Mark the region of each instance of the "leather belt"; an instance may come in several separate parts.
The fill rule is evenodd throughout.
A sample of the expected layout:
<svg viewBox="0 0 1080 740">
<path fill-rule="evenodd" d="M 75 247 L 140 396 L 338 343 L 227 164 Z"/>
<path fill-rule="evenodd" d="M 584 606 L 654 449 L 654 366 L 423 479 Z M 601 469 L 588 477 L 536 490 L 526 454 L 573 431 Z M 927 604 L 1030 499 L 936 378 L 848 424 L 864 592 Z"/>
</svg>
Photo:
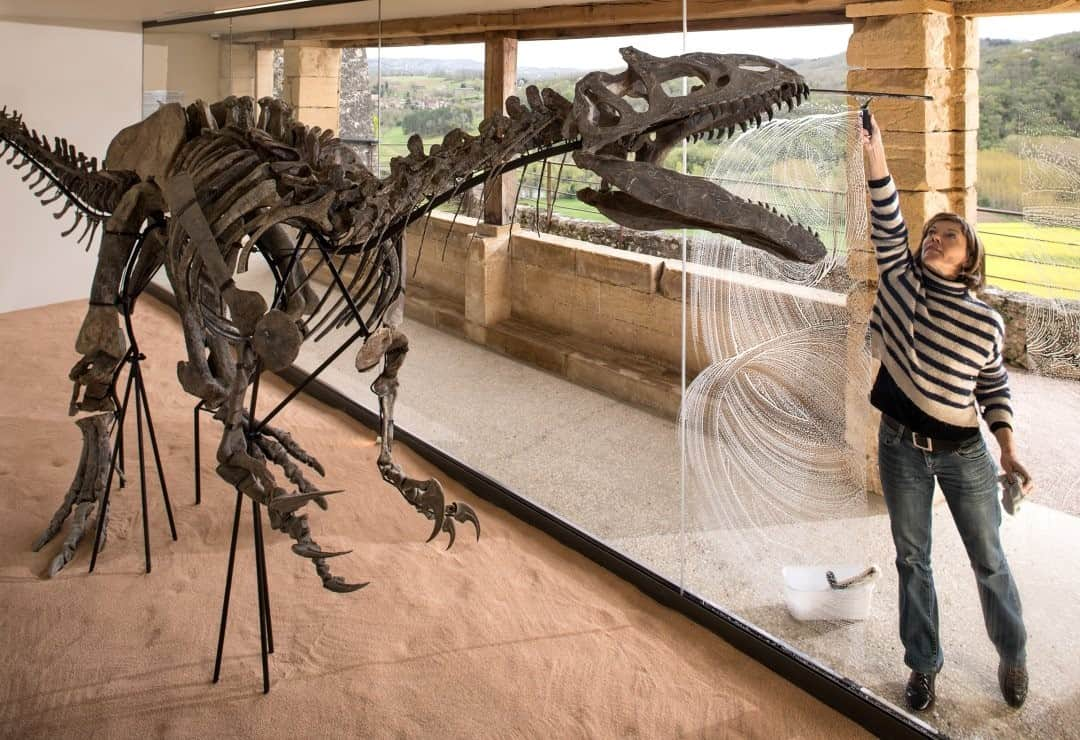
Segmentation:
<svg viewBox="0 0 1080 740">
<path fill-rule="evenodd" d="M 917 448 L 930 452 L 938 451 L 945 452 L 954 451 L 971 444 L 977 432 L 973 432 L 972 436 L 961 440 L 934 439 L 912 430 L 886 414 L 882 414 L 882 422 L 890 429 L 900 432 L 902 437 L 910 442 Z"/>
</svg>

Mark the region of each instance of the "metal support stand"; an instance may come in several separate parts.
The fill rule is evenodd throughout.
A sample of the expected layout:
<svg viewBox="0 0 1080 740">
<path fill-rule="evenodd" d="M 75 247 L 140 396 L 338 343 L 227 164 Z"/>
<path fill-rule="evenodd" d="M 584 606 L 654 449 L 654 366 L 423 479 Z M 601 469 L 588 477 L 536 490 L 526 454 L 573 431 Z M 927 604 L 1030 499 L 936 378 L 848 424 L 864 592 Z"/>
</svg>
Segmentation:
<svg viewBox="0 0 1080 740">
<path fill-rule="evenodd" d="M 213 415 L 214 412 L 205 406 L 205 401 L 200 400 L 193 410 L 194 469 L 193 473 L 195 494 L 195 505 L 201 504 L 201 458 L 200 435 L 200 413 L 205 413 Z"/>
<path fill-rule="evenodd" d="M 273 636 L 266 563 L 260 504 L 252 499 L 253 532 L 256 572 L 263 683 L 263 694 L 270 691 L 268 656 L 274 652 Z M 227 570 L 215 664 L 212 683 L 219 681 L 232 584 L 238 531 L 243 499 L 243 494 L 238 488 Z M 258 426 L 254 422 L 261 372 L 260 366 L 256 371 L 252 391 L 250 421 L 247 431 L 249 439 L 257 434 Z M 194 412 L 197 429 L 199 405 Z"/>
<path fill-rule="evenodd" d="M 147 503 L 143 423 L 143 413 L 154 457 L 172 539 L 177 541 L 177 534 L 153 423 L 140 364 L 145 358 L 133 340 L 123 362 L 130 365 L 123 401 L 116 415 L 117 437 L 113 452 L 109 475 L 100 508 L 91 558 L 89 572 L 94 572 L 107 516 L 114 472 L 120 469 L 121 485 L 123 481 L 122 462 L 123 430 L 133 390 L 135 404 L 143 535 L 146 573 L 151 573 L 151 562 Z"/>
<path fill-rule="evenodd" d="M 268 656 L 274 653 L 273 636 L 264 543 L 262 534 L 261 507 L 259 503 L 252 501 L 252 508 L 259 619 L 263 684 L 263 694 L 268 693 L 270 689 Z M 233 577 L 238 531 L 244 495 L 238 490 L 232 532 L 214 670 L 212 682 L 219 682 Z"/>
</svg>

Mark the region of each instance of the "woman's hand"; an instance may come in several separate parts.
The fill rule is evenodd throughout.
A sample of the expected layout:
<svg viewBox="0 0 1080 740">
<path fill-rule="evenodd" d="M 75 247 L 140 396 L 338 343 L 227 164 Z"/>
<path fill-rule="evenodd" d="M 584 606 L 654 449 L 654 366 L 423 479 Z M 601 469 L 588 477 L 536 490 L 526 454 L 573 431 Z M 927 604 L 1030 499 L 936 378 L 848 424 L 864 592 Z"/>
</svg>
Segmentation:
<svg viewBox="0 0 1080 740">
<path fill-rule="evenodd" d="M 1001 454 L 1000 463 L 1003 472 L 1007 475 L 1012 475 L 1019 479 L 1023 493 L 1027 495 L 1034 490 L 1034 482 L 1031 476 L 1026 469 L 1015 457 L 1011 450 L 1003 450 Z"/>
<path fill-rule="evenodd" d="M 879 180 L 889 175 L 881 129 L 872 113 L 870 114 L 871 132 L 867 132 L 865 128 L 860 125 L 860 132 L 864 151 L 866 155 L 866 175 L 869 180 Z"/>
</svg>

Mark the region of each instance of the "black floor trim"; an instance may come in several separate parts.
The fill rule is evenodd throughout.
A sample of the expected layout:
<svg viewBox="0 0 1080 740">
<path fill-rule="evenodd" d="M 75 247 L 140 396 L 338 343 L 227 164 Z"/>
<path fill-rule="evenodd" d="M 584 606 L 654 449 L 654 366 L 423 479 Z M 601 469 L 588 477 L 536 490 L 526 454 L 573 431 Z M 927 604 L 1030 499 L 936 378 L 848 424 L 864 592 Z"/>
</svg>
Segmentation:
<svg viewBox="0 0 1080 740">
<path fill-rule="evenodd" d="M 395 425 L 394 437 L 479 497 L 549 535 L 630 583 L 659 603 L 680 613 L 713 632 L 747 655 L 879 737 L 898 738 L 944 737 L 932 728 L 897 710 L 850 680 L 837 675 L 777 640 L 716 607 L 591 536 L 555 514 L 541 507 L 433 445 Z M 354 401 L 321 380 L 315 379 L 309 383 L 306 394 L 344 413 L 375 431 L 379 430 L 378 414 Z M 175 309 L 174 297 L 165 288 L 151 283 L 146 293 Z M 294 366 L 276 375 L 295 386 L 308 374 Z"/>
</svg>

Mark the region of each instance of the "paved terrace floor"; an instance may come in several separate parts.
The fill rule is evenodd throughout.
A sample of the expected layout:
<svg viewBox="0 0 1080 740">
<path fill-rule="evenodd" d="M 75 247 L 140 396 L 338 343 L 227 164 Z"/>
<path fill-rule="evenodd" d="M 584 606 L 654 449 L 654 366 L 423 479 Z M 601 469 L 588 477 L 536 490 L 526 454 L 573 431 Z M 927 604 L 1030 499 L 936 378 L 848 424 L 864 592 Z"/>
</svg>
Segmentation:
<svg viewBox="0 0 1080 740">
<path fill-rule="evenodd" d="M 783 640 L 889 701 L 901 705 L 906 671 L 897 634 L 896 581 L 887 517 L 879 497 L 871 496 L 861 511 L 833 520 L 794 524 L 767 531 L 715 530 L 694 523 L 695 501 L 686 502 L 686 527 L 680 495 L 680 460 L 676 424 L 417 322 L 405 321 L 411 348 L 403 368 L 396 417 L 398 424 L 666 576 Z M 1073 568 L 1080 539 L 1080 459 L 1074 443 L 1080 436 L 1080 384 L 1013 372 L 1013 386 L 1019 417 L 1019 443 L 1023 459 L 1038 479 L 1039 495 L 1003 525 L 1003 536 L 1021 592 L 1030 639 L 1031 694 L 1026 707 L 1014 712 L 1002 702 L 996 684 L 996 656 L 984 630 L 973 577 L 946 506 L 935 508 L 934 555 L 946 665 L 938 681 L 939 703 L 926 720 L 948 735 L 1065 737 L 1080 728 L 1080 643 L 1072 626 L 1080 623 L 1080 577 Z M 783 607 L 781 569 L 785 564 L 872 563 L 882 566 L 869 620 L 861 622 L 796 622 Z M 323 379 L 367 407 L 378 408 L 369 388 L 374 373 L 356 374 L 350 350 L 323 374 Z M 333 337 L 305 349 L 299 364 L 312 369 L 337 346 Z"/>
<path fill-rule="evenodd" d="M 719 529 L 703 523 L 712 503 L 689 487 L 685 501 L 680 494 L 681 466 L 676 423 L 408 318 L 403 327 L 410 340 L 395 412 L 398 425 L 544 507 L 671 580 L 778 638 L 884 699 L 902 707 L 907 672 L 898 636 L 897 581 L 887 515 L 880 497 L 873 495 L 835 518 L 760 529 Z M 1071 737 L 1080 725 L 1080 640 L 1072 626 L 1080 624 L 1080 577 L 1074 569 L 1080 540 L 1080 464 L 1080 383 L 1011 371 L 1021 457 L 1039 484 L 1034 500 L 1025 501 L 1019 517 L 1003 517 L 1002 538 L 1020 590 L 1029 637 L 1030 696 L 1019 712 L 1005 706 L 996 684 L 997 656 L 985 634 L 974 578 L 946 505 L 935 506 L 933 558 L 945 659 L 935 707 L 923 720 L 954 737 Z M 785 565 L 872 564 L 881 567 L 869 620 L 798 622 L 784 606 L 781 570 Z M 369 387 L 376 373 L 358 374 L 353 367 L 356 347 L 345 352 L 320 377 L 362 405 L 377 411 L 377 402 Z M 316 368 L 353 330 L 346 328 L 304 348 L 297 364 L 308 369 Z M 249 273 L 253 288 L 261 279 Z"/>
</svg>

